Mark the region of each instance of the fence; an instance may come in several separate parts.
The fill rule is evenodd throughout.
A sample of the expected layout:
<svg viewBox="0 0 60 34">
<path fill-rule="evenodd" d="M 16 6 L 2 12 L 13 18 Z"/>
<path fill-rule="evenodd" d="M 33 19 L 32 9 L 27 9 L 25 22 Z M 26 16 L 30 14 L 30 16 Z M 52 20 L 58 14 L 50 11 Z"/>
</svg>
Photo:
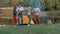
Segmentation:
<svg viewBox="0 0 60 34">
<path fill-rule="evenodd" d="M 10 8 L 0 8 L 0 17 L 3 18 L 12 18 L 13 16 L 13 7 L 8 7 Z M 48 10 L 47 12 L 45 11 L 44 11 L 40 13 L 41 16 L 46 17 L 46 14 L 49 13 L 50 13 L 50 16 L 53 21 L 56 17 L 57 19 L 56 20 L 60 22 L 59 19 L 60 21 L 60 12 L 58 11 L 51 11 L 51 14 Z M 26 10 L 24 13 L 25 16 L 26 12 Z"/>
</svg>

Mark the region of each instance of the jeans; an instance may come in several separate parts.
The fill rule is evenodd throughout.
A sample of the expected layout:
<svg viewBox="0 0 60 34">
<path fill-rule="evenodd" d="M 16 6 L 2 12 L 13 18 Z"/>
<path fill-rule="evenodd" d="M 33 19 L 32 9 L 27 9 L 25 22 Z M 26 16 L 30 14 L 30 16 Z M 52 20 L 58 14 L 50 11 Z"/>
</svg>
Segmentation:
<svg viewBox="0 0 60 34">
<path fill-rule="evenodd" d="M 46 23 L 44 24 L 47 24 L 50 19 L 48 18 L 50 17 L 45 17 Z"/>
<path fill-rule="evenodd" d="M 20 25 L 20 20 L 22 25 L 23 21 L 23 14 L 19 14 L 18 17 L 18 25 Z M 20 19 L 21 17 L 21 21 Z"/>
</svg>

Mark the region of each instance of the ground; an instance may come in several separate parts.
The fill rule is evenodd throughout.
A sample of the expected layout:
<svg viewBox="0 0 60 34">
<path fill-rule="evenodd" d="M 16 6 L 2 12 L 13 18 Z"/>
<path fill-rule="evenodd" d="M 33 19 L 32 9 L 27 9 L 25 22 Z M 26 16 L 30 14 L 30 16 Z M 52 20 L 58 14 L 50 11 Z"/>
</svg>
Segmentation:
<svg viewBox="0 0 60 34">
<path fill-rule="evenodd" d="M 41 25 L 37 25 L 25 26 L 20 26 L 14 27 L 9 25 L 9 26 L 4 27 L 0 28 L 0 34 L 60 34 L 60 24 L 55 24 L 51 25 L 39 24 Z"/>
</svg>

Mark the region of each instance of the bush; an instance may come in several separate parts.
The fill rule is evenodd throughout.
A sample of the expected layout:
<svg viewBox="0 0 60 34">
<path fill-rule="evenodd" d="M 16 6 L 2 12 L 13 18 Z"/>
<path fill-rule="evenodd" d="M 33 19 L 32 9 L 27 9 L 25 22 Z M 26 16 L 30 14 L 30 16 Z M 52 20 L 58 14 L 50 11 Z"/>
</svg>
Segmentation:
<svg viewBox="0 0 60 34">
<path fill-rule="evenodd" d="M 56 23 L 60 23 L 60 17 L 55 17 L 55 21 Z"/>
<path fill-rule="evenodd" d="M 13 25 L 13 19 L 12 19 L 0 18 L 0 24 L 4 25 L 3 24 L 9 25 Z"/>
</svg>

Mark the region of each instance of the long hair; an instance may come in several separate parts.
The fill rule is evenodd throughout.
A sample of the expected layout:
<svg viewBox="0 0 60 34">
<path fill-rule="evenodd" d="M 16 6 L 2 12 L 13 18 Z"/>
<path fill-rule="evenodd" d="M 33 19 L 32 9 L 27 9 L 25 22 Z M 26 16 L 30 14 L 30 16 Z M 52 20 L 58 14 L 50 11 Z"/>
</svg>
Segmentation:
<svg viewBox="0 0 60 34">
<path fill-rule="evenodd" d="M 13 12 L 17 11 L 16 10 L 16 6 L 13 7 Z"/>
</svg>

